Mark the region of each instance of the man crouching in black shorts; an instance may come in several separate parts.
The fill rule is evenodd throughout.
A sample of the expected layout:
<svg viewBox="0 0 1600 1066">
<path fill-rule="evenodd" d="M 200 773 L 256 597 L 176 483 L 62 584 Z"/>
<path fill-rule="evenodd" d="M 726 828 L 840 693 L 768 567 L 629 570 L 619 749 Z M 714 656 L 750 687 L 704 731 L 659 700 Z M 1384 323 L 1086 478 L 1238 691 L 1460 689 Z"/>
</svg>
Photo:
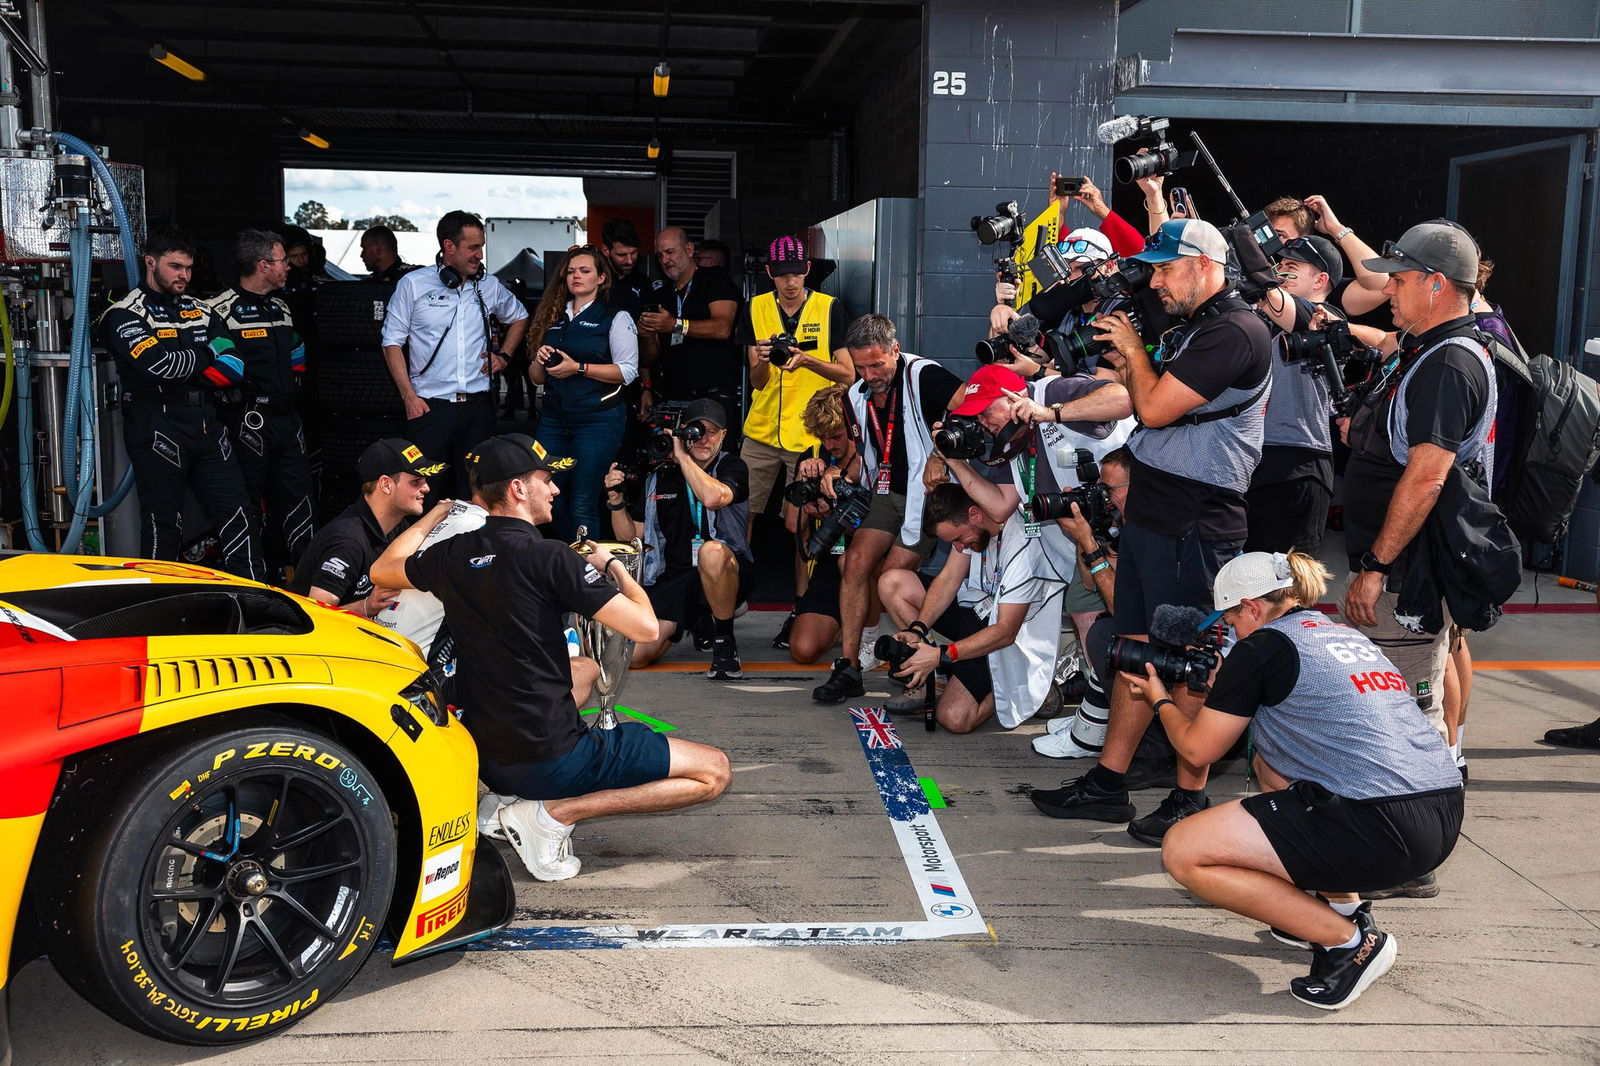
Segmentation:
<svg viewBox="0 0 1600 1066">
<path fill-rule="evenodd" d="M 1236 557 L 1221 568 L 1214 585 L 1214 606 L 1241 638 L 1221 664 L 1204 706 L 1192 715 L 1173 701 L 1151 665 L 1144 676 L 1121 674 L 1139 696 L 1152 704 L 1177 752 L 1195 766 L 1206 766 L 1225 755 L 1249 727 L 1258 776 L 1269 791 L 1194 813 L 1173 826 L 1163 839 L 1163 865 L 1198 898 L 1268 924 L 1277 940 L 1313 950 L 1310 974 L 1289 982 L 1293 997 L 1319 1009 L 1337 1010 L 1352 1002 L 1393 964 L 1397 939 L 1375 926 L 1370 903 L 1356 897 L 1429 874 L 1449 856 L 1458 838 L 1463 813 L 1462 778 L 1447 747 L 1408 691 L 1405 679 L 1368 637 L 1315 611 L 1330 574 L 1308 555 L 1255 552 Z"/>
<path fill-rule="evenodd" d="M 534 527 L 550 520 L 557 489 L 549 479 L 558 462 L 528 438 L 495 437 L 478 444 L 467 460 L 476 497 L 489 513 L 483 526 L 421 549 L 428 532 L 449 512 L 453 501 L 443 500 L 389 546 L 371 569 L 374 583 L 431 592 L 441 601 L 459 652 L 458 691 L 462 720 L 479 746 L 481 779 L 497 794 L 522 798 L 498 809 L 498 823 L 536 880 L 551 881 L 575 877 L 582 864 L 571 852 L 570 839 L 575 822 L 611 814 L 662 812 L 710 800 L 721 794 L 732 779 L 727 758 L 720 749 L 656 734 L 640 722 L 627 722 L 611 730 L 585 728 L 574 700 L 563 618 L 565 612 L 583 613 L 635 641 L 655 641 L 659 626 L 644 590 L 600 547 L 584 558 L 560 542 L 542 539 Z"/>
</svg>

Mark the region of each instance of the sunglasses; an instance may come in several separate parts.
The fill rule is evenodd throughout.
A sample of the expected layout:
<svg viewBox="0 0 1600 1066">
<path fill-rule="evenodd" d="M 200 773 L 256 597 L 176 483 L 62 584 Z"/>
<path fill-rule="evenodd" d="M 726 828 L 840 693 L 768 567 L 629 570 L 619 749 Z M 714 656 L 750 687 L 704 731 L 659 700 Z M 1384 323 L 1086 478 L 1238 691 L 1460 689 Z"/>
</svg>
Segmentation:
<svg viewBox="0 0 1600 1066">
<path fill-rule="evenodd" d="M 1415 264 L 1428 273 L 1436 273 L 1440 272 L 1420 258 L 1402 248 L 1393 240 L 1384 241 L 1381 252 L 1381 258 Z"/>
<path fill-rule="evenodd" d="M 1057 249 L 1060 253 L 1073 255 L 1091 253 L 1100 253 L 1101 249 L 1088 239 L 1079 239 L 1075 240 L 1063 240 L 1057 243 Z"/>
</svg>

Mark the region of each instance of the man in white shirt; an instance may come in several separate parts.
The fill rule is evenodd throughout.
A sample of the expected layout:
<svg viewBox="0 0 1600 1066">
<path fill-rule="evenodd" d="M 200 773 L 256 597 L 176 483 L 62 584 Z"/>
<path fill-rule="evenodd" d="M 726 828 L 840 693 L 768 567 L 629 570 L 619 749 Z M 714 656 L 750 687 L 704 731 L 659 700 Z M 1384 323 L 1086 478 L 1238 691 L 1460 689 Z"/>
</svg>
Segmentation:
<svg viewBox="0 0 1600 1066">
<path fill-rule="evenodd" d="M 466 453 L 478 442 L 494 434 L 496 415 L 492 375 L 506 369 L 528 326 L 526 307 L 483 267 L 484 229 L 481 218 L 459 209 L 442 216 L 436 228 L 440 248 L 435 267 L 415 270 L 401 278 L 389 303 L 382 331 L 384 358 L 406 408 L 407 438 L 430 455 L 442 458 L 451 467 L 433 488 L 428 503 L 439 497 L 466 498 L 470 491 L 464 475 Z M 496 322 L 504 336 L 497 339 Z"/>
</svg>

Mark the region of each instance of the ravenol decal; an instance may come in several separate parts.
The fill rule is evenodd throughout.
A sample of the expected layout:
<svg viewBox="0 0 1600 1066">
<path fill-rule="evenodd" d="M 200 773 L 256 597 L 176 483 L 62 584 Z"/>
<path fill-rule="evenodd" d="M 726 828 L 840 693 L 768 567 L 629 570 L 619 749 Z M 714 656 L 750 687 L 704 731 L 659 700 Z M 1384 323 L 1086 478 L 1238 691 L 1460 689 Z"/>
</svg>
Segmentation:
<svg viewBox="0 0 1600 1066">
<path fill-rule="evenodd" d="M 425 903 L 449 893 L 460 885 L 462 870 L 464 845 L 459 844 L 443 852 L 425 858 L 423 866 L 423 881 L 420 893 L 420 900 Z"/>
</svg>

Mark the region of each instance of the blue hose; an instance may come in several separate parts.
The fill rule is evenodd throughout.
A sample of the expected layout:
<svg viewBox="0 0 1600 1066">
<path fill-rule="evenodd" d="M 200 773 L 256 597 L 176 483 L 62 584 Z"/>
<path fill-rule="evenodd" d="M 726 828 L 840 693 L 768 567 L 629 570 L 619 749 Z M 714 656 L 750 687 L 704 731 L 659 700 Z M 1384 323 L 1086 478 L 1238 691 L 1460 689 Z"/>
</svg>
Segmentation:
<svg viewBox="0 0 1600 1066">
<path fill-rule="evenodd" d="M 33 415 L 31 377 L 31 368 L 25 363 L 19 367 L 16 388 L 16 406 L 19 441 L 19 459 L 20 489 L 26 539 L 31 550 L 38 552 L 50 551 L 42 537 L 35 480 L 36 476 L 33 445 Z"/>
</svg>

